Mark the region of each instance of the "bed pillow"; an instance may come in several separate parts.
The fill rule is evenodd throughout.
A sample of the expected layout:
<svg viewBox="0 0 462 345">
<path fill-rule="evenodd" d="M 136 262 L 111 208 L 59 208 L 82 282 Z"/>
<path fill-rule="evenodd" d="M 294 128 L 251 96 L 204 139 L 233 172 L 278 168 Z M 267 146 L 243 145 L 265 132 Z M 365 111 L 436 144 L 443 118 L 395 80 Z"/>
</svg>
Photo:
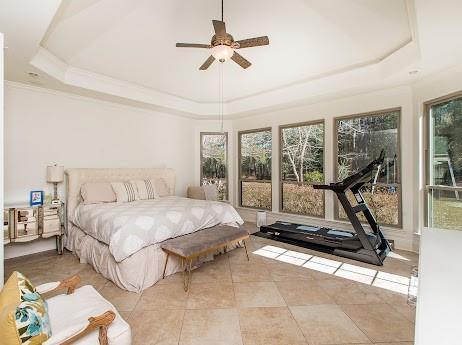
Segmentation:
<svg viewBox="0 0 462 345">
<path fill-rule="evenodd" d="M 115 202 L 117 198 L 112 187 L 110 183 L 98 182 L 100 183 L 86 183 L 82 185 L 81 190 L 81 194 L 84 204 L 91 204 L 104 203 Z"/>
<path fill-rule="evenodd" d="M 13 272 L 0 293 L 0 333 L 2 336 L 2 344 L 13 345 L 19 345 L 26 344 L 30 345 L 44 343 L 51 335 L 51 330 L 46 301 L 42 299 L 28 279 L 19 272 Z"/>
<path fill-rule="evenodd" d="M 144 180 L 139 180 L 129 181 L 133 184 L 135 184 L 138 192 L 139 199 L 141 200 L 145 200 L 158 198 L 155 181 L 151 179 L 148 179 Z"/>
<path fill-rule="evenodd" d="M 129 181 L 124 181 L 126 182 L 112 182 L 111 185 L 116 195 L 117 202 L 132 202 L 140 199 L 138 193 L 137 189 L 135 184 Z"/>
<path fill-rule="evenodd" d="M 155 186 L 156 194 L 160 197 L 170 196 L 171 194 L 171 192 L 167 183 L 164 178 L 156 178 L 155 181 Z"/>
</svg>

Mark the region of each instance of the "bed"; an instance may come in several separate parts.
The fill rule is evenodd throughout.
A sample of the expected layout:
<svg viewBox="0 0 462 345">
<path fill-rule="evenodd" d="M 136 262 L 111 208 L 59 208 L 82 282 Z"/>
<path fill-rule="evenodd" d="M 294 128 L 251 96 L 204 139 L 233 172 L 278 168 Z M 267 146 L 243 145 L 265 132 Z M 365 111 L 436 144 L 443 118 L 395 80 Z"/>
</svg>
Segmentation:
<svg viewBox="0 0 462 345">
<path fill-rule="evenodd" d="M 80 262 L 92 265 L 97 271 L 120 287 L 130 291 L 139 292 L 151 286 L 162 278 L 165 254 L 160 248 L 160 243 L 165 240 L 221 224 L 236 226 L 243 223 L 242 219 L 232 206 L 221 202 L 190 199 L 174 196 L 175 186 L 175 175 L 173 169 L 161 168 L 145 168 L 143 169 L 70 169 L 66 170 L 67 184 L 67 225 L 66 248 L 79 257 Z M 143 179 L 155 179 L 162 178 L 166 183 L 171 195 L 151 200 L 142 200 L 126 203 L 111 203 L 83 205 L 80 191 L 83 184 L 93 182 L 110 182 Z M 166 270 L 166 276 L 177 272 L 181 269 L 179 260 L 170 260 Z"/>
</svg>

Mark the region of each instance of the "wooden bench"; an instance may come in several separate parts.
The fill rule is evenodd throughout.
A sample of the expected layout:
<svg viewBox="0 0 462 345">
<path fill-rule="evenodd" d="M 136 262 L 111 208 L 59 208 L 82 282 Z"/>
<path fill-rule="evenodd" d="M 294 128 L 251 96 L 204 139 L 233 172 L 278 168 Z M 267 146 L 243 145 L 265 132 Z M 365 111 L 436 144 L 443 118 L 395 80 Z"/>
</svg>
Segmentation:
<svg viewBox="0 0 462 345">
<path fill-rule="evenodd" d="M 167 253 L 163 273 L 163 278 L 165 278 L 165 274 L 168 261 L 170 255 L 175 255 L 181 259 L 183 275 L 184 290 L 187 291 L 191 280 L 191 268 L 193 259 L 221 249 L 227 250 L 227 246 L 243 241 L 244 247 L 246 252 L 247 260 L 249 260 L 245 240 L 249 238 L 249 234 L 246 230 L 236 227 L 221 225 L 164 241 L 161 245 L 162 250 Z"/>
</svg>

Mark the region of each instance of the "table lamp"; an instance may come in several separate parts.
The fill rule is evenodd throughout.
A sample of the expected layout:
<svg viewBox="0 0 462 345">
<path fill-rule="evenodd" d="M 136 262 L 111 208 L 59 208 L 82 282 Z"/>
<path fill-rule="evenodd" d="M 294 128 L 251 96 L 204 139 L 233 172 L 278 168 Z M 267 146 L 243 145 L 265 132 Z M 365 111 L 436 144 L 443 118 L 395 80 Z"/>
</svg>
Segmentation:
<svg viewBox="0 0 462 345">
<path fill-rule="evenodd" d="M 54 192 L 53 197 L 52 204 L 56 204 L 59 203 L 57 188 L 58 183 L 62 182 L 64 179 L 64 167 L 55 165 L 53 166 L 47 166 L 47 181 L 53 183 L 54 185 Z"/>
</svg>

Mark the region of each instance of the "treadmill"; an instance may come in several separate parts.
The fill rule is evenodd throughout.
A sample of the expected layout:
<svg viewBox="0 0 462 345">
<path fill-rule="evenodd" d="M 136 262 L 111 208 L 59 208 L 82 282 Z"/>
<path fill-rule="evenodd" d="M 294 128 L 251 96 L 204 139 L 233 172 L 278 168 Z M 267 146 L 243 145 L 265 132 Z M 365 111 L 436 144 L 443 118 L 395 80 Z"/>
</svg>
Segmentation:
<svg viewBox="0 0 462 345">
<path fill-rule="evenodd" d="M 361 187 L 372 180 L 376 180 L 384 160 L 384 153 L 383 149 L 378 158 L 373 161 L 356 173 L 346 178 L 342 181 L 325 185 L 313 185 L 314 189 L 330 190 L 335 192 L 353 227 L 356 232 L 334 229 L 326 227 L 305 225 L 279 221 L 274 224 L 260 227 L 260 231 L 255 235 L 333 254 L 344 257 L 381 266 L 391 248 L 365 201 L 360 191 Z M 357 215 L 362 211 L 372 231 L 366 231 Z M 346 195 L 348 189 L 352 191 L 358 205 L 352 205 Z M 378 169 L 375 178 L 371 178 L 374 169 Z"/>
</svg>

